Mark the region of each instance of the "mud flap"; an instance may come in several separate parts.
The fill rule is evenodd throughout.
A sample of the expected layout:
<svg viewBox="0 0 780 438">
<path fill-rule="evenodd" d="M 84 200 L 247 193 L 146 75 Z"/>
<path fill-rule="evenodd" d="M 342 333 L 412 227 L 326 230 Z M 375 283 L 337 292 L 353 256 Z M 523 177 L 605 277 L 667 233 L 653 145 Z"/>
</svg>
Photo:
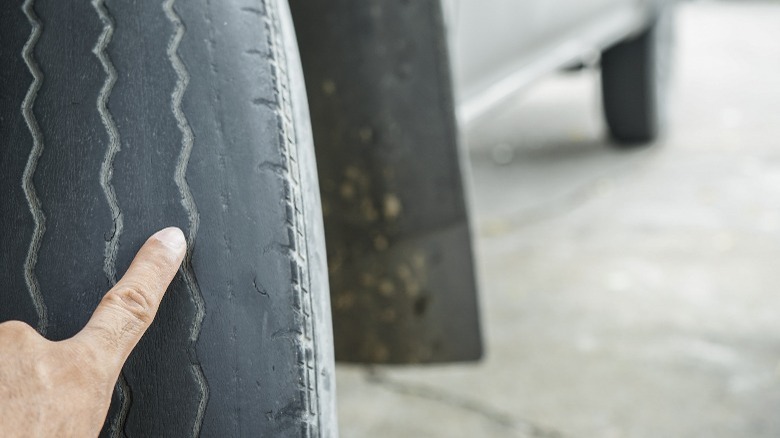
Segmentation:
<svg viewBox="0 0 780 438">
<path fill-rule="evenodd" d="M 432 0 L 397 1 L 359 0 L 292 0 L 291 5 L 303 63 L 312 118 L 325 222 L 337 360 L 368 363 L 416 363 L 476 360 L 482 355 L 471 241 L 459 155 L 446 37 L 440 3 Z"/>
</svg>

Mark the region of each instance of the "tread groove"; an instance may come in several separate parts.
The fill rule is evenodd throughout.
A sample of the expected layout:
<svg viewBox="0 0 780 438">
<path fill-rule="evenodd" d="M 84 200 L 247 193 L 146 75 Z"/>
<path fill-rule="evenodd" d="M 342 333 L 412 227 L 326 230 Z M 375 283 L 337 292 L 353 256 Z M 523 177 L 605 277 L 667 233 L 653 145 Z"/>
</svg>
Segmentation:
<svg viewBox="0 0 780 438">
<path fill-rule="evenodd" d="M 97 101 L 97 108 L 109 139 L 99 175 L 100 183 L 110 210 L 113 223 L 113 229 L 110 237 L 106 244 L 104 255 L 104 271 L 111 287 L 116 284 L 116 261 L 119 248 L 119 243 L 123 228 L 123 217 L 112 182 L 115 158 L 120 149 L 120 140 L 117 126 L 107 107 L 107 103 L 117 79 L 117 72 L 106 51 L 107 46 L 113 37 L 115 25 L 105 6 L 104 0 L 93 0 L 92 5 L 100 19 L 103 29 L 92 51 L 99 60 L 106 75 L 105 81 L 100 90 Z M 114 437 L 120 436 L 131 404 L 131 395 L 123 370 L 117 381 L 116 388 L 120 395 L 121 401 L 118 414 L 111 420 L 110 435 Z"/>
<path fill-rule="evenodd" d="M 107 102 L 117 79 L 117 74 L 114 66 L 105 50 L 113 35 L 115 25 L 105 9 L 104 0 L 93 0 L 92 4 L 98 14 L 103 25 L 103 31 L 92 51 L 98 58 L 107 76 L 98 96 L 97 105 L 101 119 L 110 140 L 100 168 L 100 185 L 103 190 L 114 221 L 114 229 L 110 239 L 106 244 L 104 266 L 104 271 L 112 285 L 116 282 L 116 259 L 119 247 L 119 241 L 123 228 L 123 217 L 112 182 L 114 162 L 116 156 L 120 149 L 119 135 L 117 126 L 107 107 Z"/>
<path fill-rule="evenodd" d="M 173 6 L 176 0 L 166 0 L 163 4 L 163 10 L 166 17 L 175 28 L 167 47 L 167 54 L 177 78 L 176 84 L 171 96 L 172 109 L 179 129 L 182 135 L 182 145 L 174 175 L 174 179 L 181 196 L 181 202 L 188 216 L 189 224 L 187 235 L 187 251 L 183 264 L 183 279 L 192 297 L 196 309 L 196 313 L 190 331 L 190 349 L 191 355 L 196 356 L 195 345 L 198 339 L 205 314 L 205 304 L 192 267 L 192 251 L 195 237 L 199 227 L 199 214 L 189 186 L 186 180 L 186 172 L 189 162 L 194 142 L 193 131 L 182 109 L 182 99 L 190 80 L 189 74 L 177 51 L 185 32 L 185 27 L 179 15 L 174 11 Z M 191 369 L 201 393 L 192 432 L 192 436 L 199 436 L 203 422 L 208 396 L 208 388 L 202 368 L 198 360 L 192 360 Z"/>
<path fill-rule="evenodd" d="M 34 0 L 25 0 L 22 9 L 32 27 L 30 35 L 23 48 L 22 54 L 24 61 L 33 77 L 33 80 L 24 98 L 21 109 L 24 118 L 33 139 L 33 144 L 23 174 L 22 187 L 34 221 L 34 228 L 24 265 L 26 283 L 38 317 L 37 331 L 44 336 L 48 325 L 48 314 L 35 272 L 40 248 L 45 230 L 45 217 L 33 183 L 33 178 L 44 147 L 43 134 L 33 113 L 33 107 L 44 76 L 34 58 L 33 52 L 42 31 L 42 24 L 33 9 Z"/>
</svg>

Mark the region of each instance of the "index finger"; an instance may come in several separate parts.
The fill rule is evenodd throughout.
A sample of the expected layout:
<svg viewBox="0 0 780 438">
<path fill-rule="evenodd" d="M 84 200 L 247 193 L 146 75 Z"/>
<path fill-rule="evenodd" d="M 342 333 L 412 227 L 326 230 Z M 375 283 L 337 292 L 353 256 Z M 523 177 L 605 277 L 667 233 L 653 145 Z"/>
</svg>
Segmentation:
<svg viewBox="0 0 780 438">
<path fill-rule="evenodd" d="M 172 227 L 159 231 L 147 240 L 139 251 L 125 274 L 103 298 L 85 327 L 69 341 L 78 343 L 91 350 L 98 359 L 106 361 L 105 365 L 118 373 L 132 350 L 139 341 L 152 322 L 165 292 L 176 273 L 184 257 L 186 250 L 186 243 L 183 233 L 178 228 Z"/>
</svg>

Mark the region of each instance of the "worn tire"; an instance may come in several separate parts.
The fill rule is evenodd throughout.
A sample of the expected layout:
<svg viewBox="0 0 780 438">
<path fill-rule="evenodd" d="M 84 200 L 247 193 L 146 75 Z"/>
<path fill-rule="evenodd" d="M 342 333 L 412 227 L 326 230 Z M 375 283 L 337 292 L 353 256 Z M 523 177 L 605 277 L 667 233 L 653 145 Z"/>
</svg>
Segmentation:
<svg viewBox="0 0 780 438">
<path fill-rule="evenodd" d="M 174 224 L 185 230 L 191 250 L 162 303 L 156 320 L 124 367 L 102 434 L 110 436 L 334 436 L 333 359 L 324 243 L 315 165 L 301 68 L 287 4 L 284 0 L 212 1 L 208 0 L 127 2 L 119 0 L 68 2 L 52 0 L 5 1 L 0 8 L 0 138 L 4 139 L 0 151 L 0 320 L 23 320 L 54 340 L 69 338 L 83 326 L 105 292 L 122 273 L 143 241 L 157 229 Z"/>
<path fill-rule="evenodd" d="M 602 97 L 605 116 L 610 135 L 619 144 L 627 146 L 645 143 L 655 140 L 664 130 L 666 122 L 666 95 L 669 72 L 671 41 L 671 25 L 666 13 L 659 11 L 649 25 L 640 33 L 605 50 L 601 56 Z"/>
</svg>

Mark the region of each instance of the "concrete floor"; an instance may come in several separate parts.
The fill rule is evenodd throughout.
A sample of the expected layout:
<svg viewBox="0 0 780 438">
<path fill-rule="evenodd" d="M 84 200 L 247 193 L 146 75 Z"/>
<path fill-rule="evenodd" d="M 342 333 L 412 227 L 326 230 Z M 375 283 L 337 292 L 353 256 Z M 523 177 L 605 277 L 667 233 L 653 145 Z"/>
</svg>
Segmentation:
<svg viewBox="0 0 780 438">
<path fill-rule="evenodd" d="M 465 133 L 473 168 L 475 223 L 488 357 L 479 364 L 405 368 L 338 367 L 340 429 L 343 437 L 446 437 L 463 436 L 528 437 L 780 437 L 780 118 L 780 2 L 696 3 L 681 7 L 677 16 L 678 42 L 671 131 L 666 139 L 649 148 L 622 152 L 605 144 L 598 100 L 598 78 L 593 72 L 552 78 L 536 86 L 512 107 Z"/>
</svg>

